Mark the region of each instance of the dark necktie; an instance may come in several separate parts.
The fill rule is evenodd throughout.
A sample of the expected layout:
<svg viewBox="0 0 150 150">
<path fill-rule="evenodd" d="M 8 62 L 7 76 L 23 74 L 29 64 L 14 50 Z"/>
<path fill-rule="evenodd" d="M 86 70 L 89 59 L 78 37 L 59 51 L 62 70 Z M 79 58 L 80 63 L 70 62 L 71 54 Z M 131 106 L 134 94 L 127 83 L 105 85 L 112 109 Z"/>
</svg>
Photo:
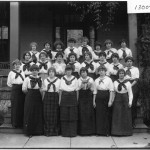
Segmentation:
<svg viewBox="0 0 150 150">
<path fill-rule="evenodd" d="M 123 53 L 123 58 L 125 59 L 127 55 L 124 49 L 122 49 Z"/>
<path fill-rule="evenodd" d="M 35 54 L 37 54 L 32 52 L 32 59 L 34 63 L 37 63 L 37 59 Z"/>
<path fill-rule="evenodd" d="M 107 55 L 110 55 L 111 52 L 111 54 L 115 53 L 111 50 L 108 50 Z"/>
<path fill-rule="evenodd" d="M 42 50 L 46 53 L 48 54 L 46 55 L 50 56 L 48 57 L 52 59 L 52 55 L 51 50 Z"/>
<path fill-rule="evenodd" d="M 74 52 L 74 48 L 70 48 L 70 52 L 73 53 Z"/>
<path fill-rule="evenodd" d="M 119 69 L 118 65 L 119 66 L 119 64 L 117 65 L 114 65 L 113 69 L 118 71 Z"/>
<path fill-rule="evenodd" d="M 53 87 L 53 91 L 55 92 L 56 91 L 56 87 L 54 83 L 56 82 L 58 78 L 56 78 L 52 83 L 48 78 L 47 80 L 49 83 L 47 88 L 47 92 L 49 90 L 52 85 Z"/>
<path fill-rule="evenodd" d="M 75 65 L 73 65 L 77 62 L 69 62 L 69 64 L 73 69 L 74 72 L 75 70 Z"/>
<path fill-rule="evenodd" d="M 83 85 L 84 85 L 84 88 L 85 90 L 89 88 L 88 85 L 89 80 L 90 78 L 86 80 L 81 80 Z"/>
<path fill-rule="evenodd" d="M 31 88 L 34 88 L 36 85 L 37 83 L 40 88 L 41 88 L 42 84 L 42 82 L 41 77 L 37 78 L 31 77 L 30 75 L 30 80 Z"/>
<path fill-rule="evenodd" d="M 74 77 L 73 79 L 69 81 L 64 77 L 62 78 L 64 79 L 66 84 L 69 85 L 71 85 L 73 80 L 76 78 Z"/>
<path fill-rule="evenodd" d="M 118 79 L 117 82 L 119 83 L 118 87 L 118 91 L 121 91 L 122 89 L 123 86 L 127 91 L 127 88 L 125 84 L 127 81 L 128 80 L 126 80 L 122 82 L 121 83 Z"/>
<path fill-rule="evenodd" d="M 39 68 L 41 69 L 43 66 L 46 71 L 47 69 L 47 63 L 49 62 L 41 63 L 43 62 L 38 62 L 40 63 Z"/>
<path fill-rule="evenodd" d="M 100 66 L 104 66 L 107 62 L 105 62 L 103 63 L 99 62 Z"/>
<path fill-rule="evenodd" d="M 94 65 L 92 63 L 94 61 L 89 62 L 91 63 L 84 62 L 86 64 L 86 68 L 88 69 L 91 68 L 89 69 L 94 70 Z"/>
<path fill-rule="evenodd" d="M 17 70 L 12 70 L 15 74 L 16 72 L 15 79 L 16 79 L 20 76 L 22 80 L 23 82 L 24 80 L 24 79 L 22 75 L 21 76 L 21 71 L 19 72 L 15 71 Z"/>
<path fill-rule="evenodd" d="M 100 85 L 101 83 L 105 83 L 102 81 L 105 79 L 100 79 L 99 84 Z"/>
<path fill-rule="evenodd" d="M 23 69 L 23 71 L 28 70 L 29 72 L 30 67 L 30 63 L 32 62 L 26 62 L 28 63 L 22 62 L 24 64 Z"/>
<path fill-rule="evenodd" d="M 126 71 L 126 75 L 130 76 L 131 78 L 131 73 L 130 69 L 132 68 L 128 68 Z"/>
<path fill-rule="evenodd" d="M 98 56 L 99 56 L 99 52 L 95 51 L 93 52 Z"/>
</svg>

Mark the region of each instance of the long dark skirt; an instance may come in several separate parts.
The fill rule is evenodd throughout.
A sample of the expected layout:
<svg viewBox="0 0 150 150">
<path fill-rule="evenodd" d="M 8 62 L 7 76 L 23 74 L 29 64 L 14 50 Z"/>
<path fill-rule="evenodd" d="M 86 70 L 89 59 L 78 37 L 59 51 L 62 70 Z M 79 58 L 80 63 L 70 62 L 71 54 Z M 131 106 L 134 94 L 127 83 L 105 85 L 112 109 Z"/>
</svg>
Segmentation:
<svg viewBox="0 0 150 150">
<path fill-rule="evenodd" d="M 22 91 L 22 85 L 15 85 L 17 84 L 13 85 L 11 92 L 11 122 L 13 127 L 17 128 L 21 128 L 23 127 L 24 113 L 24 109 L 25 95 Z"/>
<path fill-rule="evenodd" d="M 93 105 L 93 93 L 89 90 L 80 90 L 79 93 L 79 115 L 78 128 L 79 126 L 78 133 L 81 135 L 90 135 L 95 134 L 95 113 Z"/>
<path fill-rule="evenodd" d="M 139 96 L 139 90 L 138 81 L 132 88 L 133 95 L 132 108 L 131 106 L 132 117 L 132 121 L 134 125 L 135 122 L 136 117 L 137 119 L 137 103 Z M 134 81 L 130 81 L 131 83 Z"/>
<path fill-rule="evenodd" d="M 26 97 L 25 101 L 24 118 L 24 133 L 27 135 L 42 135 L 43 133 L 44 126 L 43 113 L 43 106 L 42 97 L 40 91 L 37 89 L 29 89 L 27 94 Z"/>
<path fill-rule="evenodd" d="M 43 102 L 44 110 L 44 134 L 48 136 L 53 135 L 58 135 L 60 130 L 59 125 L 60 121 L 59 120 L 59 96 L 57 92 L 46 92 L 44 96 Z"/>
<path fill-rule="evenodd" d="M 122 94 L 118 93 L 116 93 L 115 99 L 113 105 L 112 122 L 112 129 L 111 133 L 114 135 L 132 135 L 132 123 L 131 108 L 130 109 L 128 105 L 129 101 L 128 98 L 128 94 L 126 93 Z"/>
<path fill-rule="evenodd" d="M 77 134 L 77 123 L 78 117 L 77 100 L 76 93 L 75 91 L 71 92 L 64 92 L 63 90 L 62 95 L 60 106 L 60 112 L 61 128 L 61 132 L 62 136 L 67 137 L 75 137 Z"/>
<path fill-rule="evenodd" d="M 97 93 L 96 98 L 95 102 L 96 100 L 96 134 L 101 135 L 109 135 L 110 133 L 111 122 L 110 121 L 111 117 L 111 113 L 110 112 L 111 108 L 108 107 L 109 97 L 110 96 L 109 91 L 103 91 L 99 90 Z"/>
</svg>

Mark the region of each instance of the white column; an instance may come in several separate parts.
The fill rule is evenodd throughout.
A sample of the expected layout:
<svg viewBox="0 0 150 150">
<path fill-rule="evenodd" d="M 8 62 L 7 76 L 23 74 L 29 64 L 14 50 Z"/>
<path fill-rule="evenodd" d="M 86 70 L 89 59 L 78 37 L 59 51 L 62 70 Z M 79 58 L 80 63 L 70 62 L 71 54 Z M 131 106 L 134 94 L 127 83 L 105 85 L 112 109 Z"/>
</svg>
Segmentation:
<svg viewBox="0 0 150 150">
<path fill-rule="evenodd" d="M 133 57 L 135 61 L 135 64 L 137 64 L 137 49 L 135 45 L 137 40 L 137 15 L 135 14 L 128 14 L 128 20 L 129 34 L 129 47 L 132 51 Z"/>
<path fill-rule="evenodd" d="M 94 49 L 95 36 L 95 32 L 94 27 L 91 26 L 90 29 L 90 37 L 89 42 L 90 40 L 90 46 Z"/>
<path fill-rule="evenodd" d="M 10 63 L 15 59 L 19 57 L 19 2 L 10 2 Z"/>
<path fill-rule="evenodd" d="M 56 27 L 55 34 L 55 36 L 56 40 L 60 40 L 60 27 Z"/>
</svg>

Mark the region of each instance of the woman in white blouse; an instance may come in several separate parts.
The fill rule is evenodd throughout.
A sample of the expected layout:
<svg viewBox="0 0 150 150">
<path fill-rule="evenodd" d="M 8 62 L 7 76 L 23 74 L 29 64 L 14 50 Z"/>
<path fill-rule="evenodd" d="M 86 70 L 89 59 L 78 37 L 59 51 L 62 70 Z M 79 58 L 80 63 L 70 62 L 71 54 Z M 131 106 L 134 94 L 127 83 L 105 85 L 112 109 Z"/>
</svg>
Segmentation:
<svg viewBox="0 0 150 150">
<path fill-rule="evenodd" d="M 84 56 L 86 52 L 91 52 L 92 55 L 93 53 L 92 47 L 88 45 L 89 41 L 90 40 L 86 37 L 83 37 L 82 40 L 82 45 L 78 47 L 79 52 L 80 56 L 79 61 L 81 63 L 85 60 Z M 92 58 L 93 58 L 93 57 L 92 56 Z"/>
<path fill-rule="evenodd" d="M 24 93 L 26 93 L 25 103 L 24 110 L 24 132 L 27 136 L 38 135 L 42 135 L 43 133 L 43 106 L 42 97 L 41 93 L 42 81 L 41 77 L 38 76 L 39 68 L 37 65 L 33 64 L 30 69 L 30 70 L 32 73 L 32 75 L 31 75 L 26 78 L 25 79 L 23 83 L 22 89 Z"/>
<path fill-rule="evenodd" d="M 67 137 L 73 137 L 77 135 L 77 129 L 78 111 L 77 107 L 78 91 L 78 85 L 77 78 L 72 75 L 73 68 L 69 65 L 67 65 L 65 70 L 66 74 L 65 76 L 61 78 L 60 89 L 60 97 L 59 95 L 60 101 L 59 99 L 60 107 L 60 112 L 61 128 L 61 132 L 62 136 Z"/>
<path fill-rule="evenodd" d="M 87 71 L 86 67 L 82 67 L 80 71 L 80 76 L 82 76 L 78 79 L 79 101 L 79 118 L 78 123 L 79 127 L 78 131 L 80 135 L 91 135 L 95 134 L 95 113 L 93 105 L 93 93 L 95 89 L 94 82 L 94 80 L 90 77 L 88 75 L 88 69 Z"/>
<path fill-rule="evenodd" d="M 32 60 L 36 65 L 37 61 L 39 61 L 39 54 L 40 54 L 37 50 L 38 44 L 35 42 L 31 42 L 30 45 L 31 50 L 29 51 L 31 55 L 32 59 Z"/>
<path fill-rule="evenodd" d="M 125 58 L 129 56 L 132 57 L 132 53 L 131 49 L 127 48 L 127 43 L 125 39 L 123 39 L 120 41 L 120 45 L 121 47 L 122 48 L 118 49 L 118 53 L 120 61 L 120 62 L 124 67 L 125 65 Z"/>
<path fill-rule="evenodd" d="M 96 88 L 94 92 L 94 95 L 93 104 L 96 110 L 96 134 L 98 135 L 102 135 L 109 136 L 110 134 L 111 120 L 111 115 L 110 108 L 112 104 L 113 97 L 113 93 L 114 89 L 113 83 L 110 77 L 106 76 L 106 67 L 104 66 L 100 66 L 98 69 L 98 73 L 101 75 L 95 80 L 95 84 Z"/>
<path fill-rule="evenodd" d="M 113 53 L 117 53 L 117 51 L 114 47 L 113 49 L 113 42 L 109 39 L 107 39 L 104 43 L 104 44 L 106 48 L 106 50 L 104 51 L 106 54 L 106 60 L 110 63 L 112 63 L 112 61 L 111 57 Z"/>
<path fill-rule="evenodd" d="M 26 77 L 30 75 L 31 74 L 30 69 L 30 68 L 34 63 L 33 61 L 32 63 L 31 56 L 31 55 L 29 51 L 26 51 L 25 53 L 24 51 L 22 65 L 21 66 L 21 70 L 24 72 L 25 76 Z"/>
<path fill-rule="evenodd" d="M 81 67 L 86 67 L 88 71 L 88 76 L 89 76 L 95 80 L 96 77 L 97 63 L 94 62 L 92 58 L 92 53 L 90 52 L 86 52 L 84 55 L 85 60 L 84 61 L 81 65 Z"/>
<path fill-rule="evenodd" d="M 63 53 L 62 52 L 58 52 L 55 57 L 56 59 L 54 64 L 53 62 L 53 66 L 56 70 L 56 76 L 61 79 L 62 75 L 63 77 L 65 73 L 65 69 L 66 65 L 63 58 Z"/>
<path fill-rule="evenodd" d="M 136 126 L 135 121 L 135 120 L 137 117 L 137 103 L 139 96 L 140 87 L 139 86 L 139 79 L 140 73 L 138 68 L 134 66 L 133 65 L 134 60 L 133 57 L 129 56 L 125 58 L 126 66 L 124 69 L 126 73 L 125 79 L 126 78 L 131 83 L 133 94 L 133 100 L 131 109 L 132 111 L 132 126 L 134 127 Z"/>
<path fill-rule="evenodd" d="M 78 80 L 79 76 L 81 65 L 77 60 L 77 56 L 76 53 L 72 52 L 70 53 L 69 53 L 68 57 L 69 63 L 67 64 L 72 66 L 74 70 L 73 69 L 72 75 L 74 75 Z"/>
<path fill-rule="evenodd" d="M 110 69 L 109 75 L 110 73 L 110 78 L 111 78 L 113 82 L 118 79 L 117 74 L 117 73 L 119 69 L 123 69 L 124 67 L 123 66 L 119 61 L 119 55 L 117 53 L 113 53 L 111 57 L 112 57 L 112 61 L 113 61 L 109 66 L 109 71 Z"/>
<path fill-rule="evenodd" d="M 125 73 L 124 69 L 119 69 L 118 72 L 119 79 L 114 82 L 115 98 L 113 103 L 112 124 L 112 132 L 111 130 L 112 135 L 117 135 L 121 136 L 128 135 L 132 135 L 132 123 L 131 108 L 132 104 L 133 96 L 131 85 L 131 83 L 127 80 L 125 80 Z"/>
<path fill-rule="evenodd" d="M 60 83 L 60 79 L 55 76 L 56 75 L 56 71 L 54 67 L 52 67 L 48 69 L 48 78 L 44 80 L 43 86 L 44 96 L 43 102 L 44 116 L 44 134 L 47 136 L 55 136 L 59 134 L 60 129 L 59 120 L 58 115 L 59 117 L 59 93 Z"/>
<path fill-rule="evenodd" d="M 25 75 L 23 71 L 22 72 L 20 67 L 21 65 L 21 61 L 17 59 L 13 61 L 12 64 L 14 67 L 14 69 L 13 70 L 9 72 L 7 82 L 7 84 L 10 88 L 11 86 L 11 110 L 12 108 L 11 113 L 11 122 L 13 127 L 16 128 L 22 128 L 23 126 L 24 107 L 25 95 L 22 91 L 22 85 L 25 78 Z"/>
<path fill-rule="evenodd" d="M 48 76 L 47 72 L 48 74 L 48 69 L 52 66 L 51 62 L 47 60 L 47 53 L 43 52 L 42 51 L 39 55 L 39 60 L 36 64 L 39 68 L 39 75 L 42 79 L 44 82 L 44 78 L 45 80 Z"/>
</svg>

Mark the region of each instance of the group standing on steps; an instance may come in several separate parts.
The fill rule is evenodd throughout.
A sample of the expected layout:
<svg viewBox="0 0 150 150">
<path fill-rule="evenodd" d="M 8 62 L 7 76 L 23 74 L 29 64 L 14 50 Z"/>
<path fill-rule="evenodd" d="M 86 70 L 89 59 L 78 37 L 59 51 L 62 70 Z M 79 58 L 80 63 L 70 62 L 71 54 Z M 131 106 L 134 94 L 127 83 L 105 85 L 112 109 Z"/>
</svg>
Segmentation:
<svg viewBox="0 0 150 150">
<path fill-rule="evenodd" d="M 121 136 L 128 136 L 132 135 L 132 129 L 136 126 L 135 121 L 137 114 L 136 107 L 139 94 L 139 88 L 138 84 L 139 78 L 139 69 L 133 65 L 134 60 L 132 56 L 132 51 L 127 47 L 127 43 L 124 39 L 120 41 L 121 48 L 117 50 L 118 49 L 113 48 L 113 42 L 108 38 L 104 43 L 105 50 L 102 50 L 102 44 L 98 41 L 95 42 L 94 50 L 88 44 L 88 37 L 83 37 L 81 46 L 75 47 L 76 40 L 71 37 L 68 41 L 68 47 L 64 50 L 64 45 L 62 41 L 56 41 L 54 44 L 54 48 L 52 51 L 52 44 L 49 42 L 44 43 L 44 47 L 39 53 L 37 43 L 32 41 L 30 45 L 31 49 L 24 52 L 22 60 L 17 59 L 12 62 L 13 68 L 8 75 L 7 84 L 11 89 L 11 122 L 13 127 L 23 129 L 25 135 L 30 136 L 36 135 L 55 136 L 60 135 L 66 137 L 74 137 L 78 135 L 84 136 L 89 135 L 108 136 L 112 135 Z"/>
</svg>

